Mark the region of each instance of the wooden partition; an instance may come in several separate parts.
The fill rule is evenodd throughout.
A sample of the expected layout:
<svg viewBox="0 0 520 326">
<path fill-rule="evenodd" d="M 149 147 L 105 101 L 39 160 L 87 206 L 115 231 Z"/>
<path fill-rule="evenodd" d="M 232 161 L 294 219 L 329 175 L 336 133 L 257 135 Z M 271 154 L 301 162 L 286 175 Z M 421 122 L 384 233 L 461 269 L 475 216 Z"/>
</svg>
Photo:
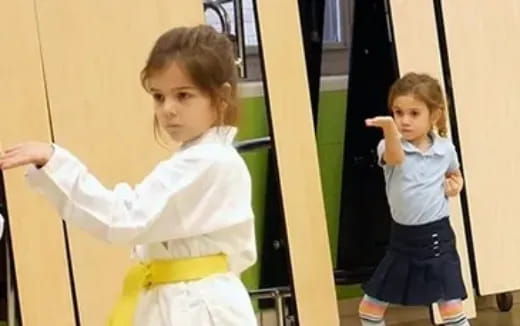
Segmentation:
<svg viewBox="0 0 520 326">
<path fill-rule="evenodd" d="M 301 326 L 339 325 L 339 321 L 332 270 L 331 260 L 316 146 L 300 25 L 297 0 L 258 0 L 256 4 L 262 58 L 265 70 L 266 96 L 267 104 L 270 110 L 270 116 L 281 186 L 291 265 L 299 322 Z"/>
<path fill-rule="evenodd" d="M 71 2 L 56 0 L 36 0 L 0 4 L 0 26 L 9 33 L 1 33 L 0 73 L 3 114 L 0 135 L 3 143 L 10 144 L 26 139 L 52 140 L 51 129 L 55 142 L 74 152 L 108 188 L 122 181 L 137 183 L 159 160 L 171 154 L 154 141 L 152 124 L 153 116 L 151 98 L 140 88 L 139 72 L 154 41 L 163 31 L 175 26 L 203 23 L 202 2 L 191 0 L 122 1 L 79 0 Z M 300 325 L 339 325 L 322 193 L 301 35 L 297 1 L 261 0 L 257 5 L 273 130 L 279 167 L 295 291 Z M 71 284 L 76 293 L 80 323 L 85 326 L 103 325 L 119 293 L 124 272 L 130 264 L 130 248 L 110 246 L 73 227 L 68 227 L 73 280 L 69 280 L 67 260 L 62 222 L 52 208 L 28 190 L 21 171 L 6 174 L 6 185 L 21 306 L 24 325 L 75 325 Z"/>
<path fill-rule="evenodd" d="M 24 169 L 16 169 L 5 173 L 5 187 L 17 285 L 19 297 L 21 320 L 25 326 L 54 325 L 70 326 L 75 325 L 65 245 L 63 223 L 54 210 L 43 198 L 31 191 L 24 180 Z M 0 141 L 7 147 L 26 140 L 50 141 L 51 138 L 41 64 L 37 25 L 32 1 L 0 1 L 0 105 L 1 110 L 0 129 Z"/>
<path fill-rule="evenodd" d="M 427 73 L 438 79 L 444 87 L 441 58 L 433 0 L 391 0 L 391 12 L 399 69 L 401 75 L 411 71 Z M 457 237 L 457 248 L 461 259 L 463 275 L 469 298 L 465 302 L 466 311 L 469 317 L 474 317 L 476 313 L 471 276 L 467 244 L 461 206 L 460 197 L 451 200 L 451 221 Z M 466 182 L 467 189 L 471 186 Z M 437 313 L 435 318 L 439 321 Z"/>
<path fill-rule="evenodd" d="M 118 0 L 102 1 L 82 0 L 72 1 L 50 0 L 36 0 L 41 33 L 43 59 L 46 75 L 50 108 L 56 141 L 78 155 L 107 187 L 111 187 L 118 182 L 125 181 L 133 184 L 141 180 L 159 160 L 172 154 L 159 146 L 154 139 L 152 125 L 153 115 L 151 98 L 140 88 L 139 75 L 154 41 L 161 33 L 174 26 L 199 24 L 203 21 L 202 1 L 184 0 L 128 1 Z M 74 275 L 81 325 L 86 326 L 103 325 L 120 291 L 123 275 L 130 263 L 130 248 L 112 246 L 95 239 L 75 228 L 69 227 Z"/>
<path fill-rule="evenodd" d="M 518 238 L 520 233 L 519 202 L 520 169 L 518 165 L 520 158 L 520 147 L 517 142 L 520 119 L 520 46 L 520 6 L 518 0 L 506 0 L 495 2 L 480 0 L 471 1 L 451 0 L 442 2 L 455 105 L 465 171 L 466 185 L 475 258 L 478 292 L 485 295 L 520 289 L 520 249 Z"/>
</svg>

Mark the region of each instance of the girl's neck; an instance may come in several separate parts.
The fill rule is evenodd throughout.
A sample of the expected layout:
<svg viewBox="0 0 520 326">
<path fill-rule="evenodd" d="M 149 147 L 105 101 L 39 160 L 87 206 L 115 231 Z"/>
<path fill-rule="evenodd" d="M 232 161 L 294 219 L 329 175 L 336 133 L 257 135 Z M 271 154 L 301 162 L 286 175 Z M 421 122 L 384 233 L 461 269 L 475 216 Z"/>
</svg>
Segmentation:
<svg viewBox="0 0 520 326">
<path fill-rule="evenodd" d="M 181 149 L 184 149 L 189 147 L 197 143 L 202 140 L 207 133 L 212 129 L 210 128 L 204 132 L 188 140 L 185 140 L 181 145 Z"/>
<path fill-rule="evenodd" d="M 418 149 L 422 152 L 425 152 L 432 146 L 433 142 L 433 137 L 429 133 L 425 135 L 414 140 L 411 140 L 410 143 L 412 144 Z"/>
</svg>

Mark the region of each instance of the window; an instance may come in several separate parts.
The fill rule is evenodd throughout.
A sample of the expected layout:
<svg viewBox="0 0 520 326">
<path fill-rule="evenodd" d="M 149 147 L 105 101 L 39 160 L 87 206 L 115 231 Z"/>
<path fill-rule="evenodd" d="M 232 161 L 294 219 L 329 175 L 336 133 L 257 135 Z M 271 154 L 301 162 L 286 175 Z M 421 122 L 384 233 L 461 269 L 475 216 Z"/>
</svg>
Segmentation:
<svg viewBox="0 0 520 326">
<path fill-rule="evenodd" d="M 343 21 L 342 17 L 341 4 L 339 0 L 327 0 L 325 3 L 324 24 L 323 37 L 326 44 L 342 43 L 344 34 L 342 30 L 341 25 Z"/>
<path fill-rule="evenodd" d="M 256 47 L 257 43 L 256 30 L 254 18 L 253 4 L 252 0 L 242 0 L 243 11 L 244 27 L 245 39 L 247 47 Z M 215 3 L 225 10 L 226 14 L 229 19 L 232 34 L 236 34 L 235 25 L 234 13 L 233 0 L 205 0 L 204 3 Z M 222 26 L 220 17 L 215 8 L 208 8 L 205 13 L 206 23 L 211 25 L 219 31 L 222 31 Z"/>
<path fill-rule="evenodd" d="M 322 71 L 323 75 L 345 75 L 347 72 L 351 35 L 353 4 L 354 0 L 326 0 L 325 6 L 324 29 L 324 47 L 322 67 Z M 248 80 L 259 80 L 261 77 L 259 66 L 258 52 L 257 45 L 258 45 L 253 6 L 253 0 L 242 0 L 244 27 L 246 50 L 247 55 L 246 60 L 248 71 Z M 204 0 L 205 3 L 215 3 L 225 10 L 225 13 L 219 15 L 214 8 L 208 8 L 205 13 L 206 21 L 210 25 L 214 26 L 217 30 L 222 31 L 221 17 L 227 15 L 231 33 L 235 34 L 235 26 L 233 0 Z"/>
</svg>

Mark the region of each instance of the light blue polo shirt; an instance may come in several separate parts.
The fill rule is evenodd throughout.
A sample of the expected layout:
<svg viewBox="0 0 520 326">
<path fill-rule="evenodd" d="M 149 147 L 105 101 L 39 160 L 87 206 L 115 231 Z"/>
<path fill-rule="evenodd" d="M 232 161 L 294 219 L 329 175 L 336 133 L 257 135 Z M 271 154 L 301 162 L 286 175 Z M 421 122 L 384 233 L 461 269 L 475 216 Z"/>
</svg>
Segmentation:
<svg viewBox="0 0 520 326">
<path fill-rule="evenodd" d="M 385 176 L 387 196 L 393 219 L 399 224 L 410 225 L 418 225 L 436 221 L 449 215 L 449 202 L 444 189 L 445 174 L 449 171 L 453 171 L 459 168 L 459 163 L 455 149 L 450 140 L 433 133 L 429 135 L 433 140 L 432 145 L 426 152 L 422 152 L 409 142 L 403 139 L 401 142 L 405 155 L 404 163 L 392 166 L 384 163 L 383 156 L 385 149 L 385 140 L 381 140 L 377 148 L 379 160 L 379 165 L 383 167 Z"/>
</svg>

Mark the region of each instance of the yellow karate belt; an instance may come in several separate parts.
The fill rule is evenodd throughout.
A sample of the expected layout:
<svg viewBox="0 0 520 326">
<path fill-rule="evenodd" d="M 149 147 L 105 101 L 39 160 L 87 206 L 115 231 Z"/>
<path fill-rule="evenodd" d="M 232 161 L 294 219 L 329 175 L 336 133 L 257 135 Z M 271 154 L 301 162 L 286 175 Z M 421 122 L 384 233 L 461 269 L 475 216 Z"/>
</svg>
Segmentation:
<svg viewBox="0 0 520 326">
<path fill-rule="evenodd" d="M 161 260 L 153 261 L 147 264 L 139 264 L 131 268 L 126 275 L 123 286 L 123 292 L 113 310 L 108 323 L 109 326 L 130 326 L 134 325 L 134 317 L 140 293 L 152 287 L 163 284 L 182 282 L 198 280 L 216 274 L 229 272 L 227 256 L 223 254 L 218 255 L 169 260 Z"/>
</svg>

